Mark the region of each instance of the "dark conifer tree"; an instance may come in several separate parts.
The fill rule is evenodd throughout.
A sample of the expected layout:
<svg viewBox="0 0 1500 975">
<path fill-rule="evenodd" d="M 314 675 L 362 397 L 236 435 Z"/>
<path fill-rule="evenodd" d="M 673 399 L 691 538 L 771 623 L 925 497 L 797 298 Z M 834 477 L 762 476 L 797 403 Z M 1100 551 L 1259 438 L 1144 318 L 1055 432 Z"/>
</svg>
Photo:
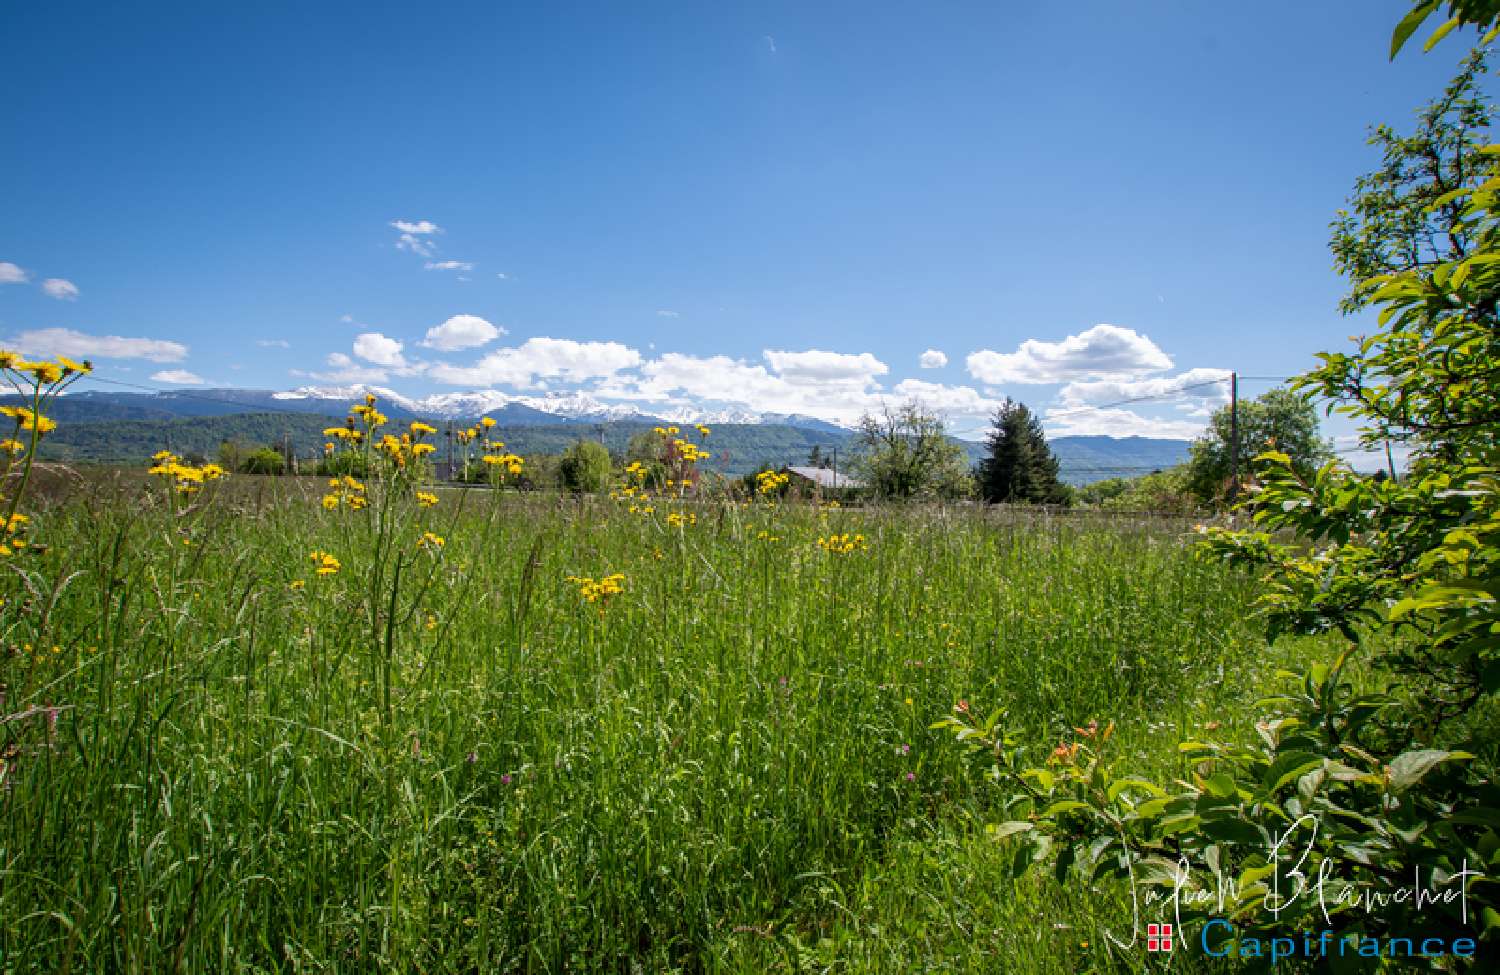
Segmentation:
<svg viewBox="0 0 1500 975">
<path fill-rule="evenodd" d="M 989 455 L 980 463 L 977 474 L 981 496 L 989 503 L 1067 503 L 1068 491 L 1058 478 L 1059 464 L 1047 443 L 1040 421 L 1024 404 L 1008 399 L 994 414 L 992 429 L 987 440 Z"/>
</svg>

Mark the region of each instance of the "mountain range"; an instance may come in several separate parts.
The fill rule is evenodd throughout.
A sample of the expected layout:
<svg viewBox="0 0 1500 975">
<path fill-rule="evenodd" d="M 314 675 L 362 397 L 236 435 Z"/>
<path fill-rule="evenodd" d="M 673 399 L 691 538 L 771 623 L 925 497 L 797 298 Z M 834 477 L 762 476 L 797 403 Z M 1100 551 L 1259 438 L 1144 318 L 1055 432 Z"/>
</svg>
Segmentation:
<svg viewBox="0 0 1500 975">
<path fill-rule="evenodd" d="M 579 438 L 600 439 L 613 450 L 622 451 L 633 434 L 663 423 L 710 425 L 716 467 L 730 476 L 752 471 L 763 465 L 804 464 L 814 444 L 824 452 L 850 450 L 856 431 L 811 416 L 742 410 L 648 413 L 630 406 L 608 404 L 582 393 L 517 396 L 491 390 L 439 394 L 413 399 L 386 388 L 362 386 L 306 387 L 283 392 L 228 388 L 144 393 L 91 390 L 66 394 L 49 405 L 47 413 L 61 425 L 43 444 L 52 459 L 111 462 L 138 461 L 164 446 L 211 456 L 224 439 L 252 443 L 290 443 L 299 455 L 312 456 L 318 451 L 324 426 L 341 422 L 350 405 L 368 394 L 378 396 L 381 410 L 394 420 L 468 424 L 488 415 L 495 420 L 501 436 L 517 453 L 557 453 Z M 1187 456 L 1187 441 L 1136 437 L 1066 436 L 1050 440 L 1066 481 L 1079 485 L 1111 477 L 1137 475 L 1183 462 Z M 973 463 L 984 455 L 984 444 L 959 440 Z"/>
</svg>

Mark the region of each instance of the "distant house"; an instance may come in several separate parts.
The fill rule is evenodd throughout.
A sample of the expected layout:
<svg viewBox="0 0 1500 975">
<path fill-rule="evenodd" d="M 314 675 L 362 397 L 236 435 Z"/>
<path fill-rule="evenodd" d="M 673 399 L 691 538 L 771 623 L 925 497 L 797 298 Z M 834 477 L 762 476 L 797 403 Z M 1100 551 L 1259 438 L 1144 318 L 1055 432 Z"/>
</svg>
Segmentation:
<svg viewBox="0 0 1500 975">
<path fill-rule="evenodd" d="M 865 488 L 865 482 L 826 468 L 801 466 L 785 468 L 786 472 L 791 478 L 791 485 L 805 491 L 816 490 L 822 492 L 840 492 Z"/>
</svg>

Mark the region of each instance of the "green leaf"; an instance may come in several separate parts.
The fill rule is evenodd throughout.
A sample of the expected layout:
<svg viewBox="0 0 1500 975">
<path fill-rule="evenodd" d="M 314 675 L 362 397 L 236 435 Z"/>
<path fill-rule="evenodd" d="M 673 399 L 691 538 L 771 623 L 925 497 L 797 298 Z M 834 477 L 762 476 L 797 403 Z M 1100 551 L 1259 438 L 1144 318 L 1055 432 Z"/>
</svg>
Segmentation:
<svg viewBox="0 0 1500 975">
<path fill-rule="evenodd" d="M 1473 757 L 1469 753 L 1431 749 L 1407 751 L 1391 761 L 1387 769 L 1387 780 L 1390 791 L 1401 792 L 1419 783 L 1426 774 L 1439 764 L 1451 760 L 1461 760 Z"/>
<path fill-rule="evenodd" d="M 1054 817 L 1061 813 L 1072 811 L 1078 809 L 1085 809 L 1089 808 L 1088 804 L 1077 800 L 1061 800 L 1051 804 L 1042 811 L 1041 815 L 1045 817 Z"/>
<path fill-rule="evenodd" d="M 1222 798 L 1234 798 L 1238 792 L 1234 779 L 1227 773 L 1219 772 L 1203 780 L 1202 787 L 1210 795 Z"/>
<path fill-rule="evenodd" d="M 1450 32 L 1460 25 L 1460 19 L 1456 17 L 1450 19 L 1438 28 L 1429 38 L 1424 44 L 1424 52 L 1429 51 L 1438 43 Z"/>
<path fill-rule="evenodd" d="M 987 827 L 987 831 L 992 838 L 997 840 L 1022 833 L 1033 831 L 1036 827 L 1033 823 L 1025 821 L 1008 821 L 997 824 L 992 824 Z"/>
<path fill-rule="evenodd" d="M 1143 779 L 1133 778 L 1125 778 L 1114 781 L 1109 787 L 1106 794 L 1108 802 L 1114 802 L 1124 790 L 1131 788 L 1139 789 L 1157 797 L 1165 797 L 1165 791 L 1153 783 Z"/>
<path fill-rule="evenodd" d="M 1266 786 L 1266 794 L 1273 795 L 1280 791 L 1286 785 L 1298 779 L 1306 773 L 1322 766 L 1322 757 L 1306 752 L 1296 751 L 1279 755 L 1267 770 L 1263 782 Z"/>
</svg>

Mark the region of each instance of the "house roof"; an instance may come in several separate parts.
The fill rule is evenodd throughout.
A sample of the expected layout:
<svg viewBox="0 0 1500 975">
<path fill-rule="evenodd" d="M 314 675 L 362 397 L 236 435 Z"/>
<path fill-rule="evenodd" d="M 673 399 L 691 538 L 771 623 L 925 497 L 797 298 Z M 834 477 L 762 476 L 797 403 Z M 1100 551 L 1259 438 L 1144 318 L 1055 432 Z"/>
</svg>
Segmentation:
<svg viewBox="0 0 1500 975">
<path fill-rule="evenodd" d="M 813 482 L 824 489 L 840 489 L 861 488 L 865 486 L 863 482 L 859 480 L 826 468 L 816 467 L 788 467 L 787 472 Z"/>
</svg>

